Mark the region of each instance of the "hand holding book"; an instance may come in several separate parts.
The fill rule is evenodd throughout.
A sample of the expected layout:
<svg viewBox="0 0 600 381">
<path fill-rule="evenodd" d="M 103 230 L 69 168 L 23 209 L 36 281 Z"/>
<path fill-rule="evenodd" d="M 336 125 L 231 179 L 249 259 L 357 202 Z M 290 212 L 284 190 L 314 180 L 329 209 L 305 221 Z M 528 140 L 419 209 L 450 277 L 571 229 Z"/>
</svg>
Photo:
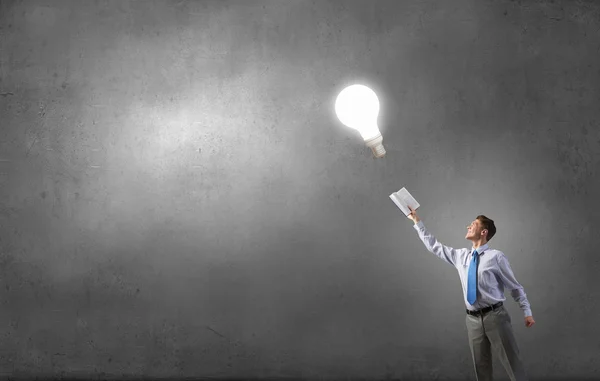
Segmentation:
<svg viewBox="0 0 600 381">
<path fill-rule="evenodd" d="M 392 193 L 389 197 L 405 215 L 416 223 L 420 220 L 419 219 L 415 211 L 417 209 L 421 206 L 408 191 L 405 187 L 404 187 L 397 192 Z"/>
<path fill-rule="evenodd" d="M 409 206 L 408 207 L 410 208 L 411 212 L 407 217 L 412 220 L 415 224 L 419 222 L 420 220 L 420 219 L 417 214 L 416 211 Z"/>
</svg>

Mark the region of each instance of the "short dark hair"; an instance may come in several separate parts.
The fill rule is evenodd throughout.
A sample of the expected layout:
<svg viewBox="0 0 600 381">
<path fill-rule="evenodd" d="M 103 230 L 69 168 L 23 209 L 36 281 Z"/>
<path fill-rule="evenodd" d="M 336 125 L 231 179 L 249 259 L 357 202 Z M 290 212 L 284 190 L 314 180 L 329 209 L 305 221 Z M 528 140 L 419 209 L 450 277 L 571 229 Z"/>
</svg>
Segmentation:
<svg viewBox="0 0 600 381">
<path fill-rule="evenodd" d="M 487 239 L 487 241 L 490 241 L 496 233 L 496 228 L 493 220 L 483 215 L 478 215 L 476 219 L 479 220 L 483 228 L 488 230 Z"/>
</svg>

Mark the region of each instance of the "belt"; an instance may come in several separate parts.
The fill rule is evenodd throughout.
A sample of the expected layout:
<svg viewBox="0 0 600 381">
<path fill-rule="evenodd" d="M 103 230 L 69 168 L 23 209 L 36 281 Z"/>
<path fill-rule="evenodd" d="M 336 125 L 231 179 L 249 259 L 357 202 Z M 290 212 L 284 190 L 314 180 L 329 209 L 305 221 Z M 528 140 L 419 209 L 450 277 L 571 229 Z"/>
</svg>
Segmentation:
<svg viewBox="0 0 600 381">
<path fill-rule="evenodd" d="M 477 310 L 476 311 L 466 310 L 467 314 L 475 316 L 479 316 L 496 309 L 503 305 L 503 302 L 499 302 L 495 304 L 494 305 Z"/>
</svg>

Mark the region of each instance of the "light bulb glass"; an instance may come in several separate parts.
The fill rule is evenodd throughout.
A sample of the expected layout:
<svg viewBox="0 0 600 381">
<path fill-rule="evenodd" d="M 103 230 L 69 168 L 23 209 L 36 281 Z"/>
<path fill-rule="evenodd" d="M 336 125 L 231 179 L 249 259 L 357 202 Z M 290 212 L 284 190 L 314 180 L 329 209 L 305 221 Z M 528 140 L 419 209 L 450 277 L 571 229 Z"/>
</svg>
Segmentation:
<svg viewBox="0 0 600 381">
<path fill-rule="evenodd" d="M 356 84 L 347 87 L 341 91 L 336 100 L 335 105 L 335 111 L 340 121 L 348 127 L 357 130 L 365 141 L 381 135 L 377 124 L 377 120 L 379 112 L 379 101 L 374 91 L 368 87 L 360 84 Z"/>
</svg>

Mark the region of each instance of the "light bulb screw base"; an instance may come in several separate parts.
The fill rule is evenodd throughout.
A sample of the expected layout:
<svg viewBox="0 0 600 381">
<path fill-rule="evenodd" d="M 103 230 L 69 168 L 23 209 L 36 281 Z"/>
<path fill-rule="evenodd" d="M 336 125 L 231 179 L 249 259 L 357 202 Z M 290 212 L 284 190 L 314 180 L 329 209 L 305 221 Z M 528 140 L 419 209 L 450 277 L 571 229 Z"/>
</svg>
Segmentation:
<svg viewBox="0 0 600 381">
<path fill-rule="evenodd" d="M 381 134 L 378 134 L 378 135 L 372 138 L 368 139 L 365 140 L 365 144 L 372 150 L 373 154 L 376 158 L 380 158 L 386 155 L 386 151 L 382 143 L 383 139 Z"/>
</svg>

